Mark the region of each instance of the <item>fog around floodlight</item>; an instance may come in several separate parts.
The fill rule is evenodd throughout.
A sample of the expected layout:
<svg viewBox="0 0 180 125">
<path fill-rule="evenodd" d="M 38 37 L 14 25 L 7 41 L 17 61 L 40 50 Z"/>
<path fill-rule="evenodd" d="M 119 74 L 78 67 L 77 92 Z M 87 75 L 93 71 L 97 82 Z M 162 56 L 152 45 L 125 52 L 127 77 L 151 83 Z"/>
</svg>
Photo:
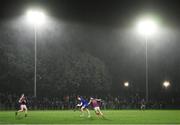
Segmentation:
<svg viewBox="0 0 180 125">
<path fill-rule="evenodd" d="M 27 18 L 28 22 L 34 25 L 40 25 L 44 24 L 45 20 L 45 15 L 42 11 L 34 10 L 30 10 L 28 11 L 27 12 Z"/>
<path fill-rule="evenodd" d="M 153 34 L 157 31 L 157 25 L 155 21 L 151 19 L 145 18 L 147 19 L 140 20 L 137 25 L 137 28 L 139 33 L 144 35 L 149 36 Z"/>
</svg>

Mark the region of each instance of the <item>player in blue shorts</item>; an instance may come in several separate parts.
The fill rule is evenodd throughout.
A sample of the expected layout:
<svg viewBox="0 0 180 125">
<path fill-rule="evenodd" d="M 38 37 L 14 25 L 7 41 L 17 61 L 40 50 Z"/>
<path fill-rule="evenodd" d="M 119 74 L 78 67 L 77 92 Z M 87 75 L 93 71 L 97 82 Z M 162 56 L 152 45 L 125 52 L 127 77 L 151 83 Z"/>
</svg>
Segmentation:
<svg viewBox="0 0 180 125">
<path fill-rule="evenodd" d="M 81 107 L 80 111 L 81 109 L 81 116 L 80 114 L 81 117 L 84 116 L 84 111 L 83 113 L 84 109 L 87 111 L 88 115 L 88 117 L 92 117 L 90 115 L 90 113 L 87 107 L 88 107 L 88 101 L 87 101 L 81 97 L 79 95 L 77 98 L 80 102 L 81 103 L 76 105 L 79 107 Z"/>
</svg>

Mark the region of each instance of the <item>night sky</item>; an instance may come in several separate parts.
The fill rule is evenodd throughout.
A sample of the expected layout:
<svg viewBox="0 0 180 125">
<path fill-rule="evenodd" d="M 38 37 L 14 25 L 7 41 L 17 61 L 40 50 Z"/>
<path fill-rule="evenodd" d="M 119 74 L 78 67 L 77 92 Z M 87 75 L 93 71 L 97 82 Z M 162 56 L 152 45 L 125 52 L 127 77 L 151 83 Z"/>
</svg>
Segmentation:
<svg viewBox="0 0 180 125">
<path fill-rule="evenodd" d="M 172 25 L 178 25 L 180 18 L 178 12 L 179 14 L 179 6 L 178 1 L 162 0 L 163 1 L 157 0 L 142 0 L 136 1 L 124 0 L 110 0 L 112 1 L 106 0 L 75 0 L 77 1 L 71 0 L 23 0 L 25 1 L 19 0 L 1 0 L 1 18 L 4 17 L 8 17 L 17 16 L 27 9 L 27 7 L 39 7 L 44 9 L 51 15 L 62 20 L 71 22 L 84 23 L 88 25 L 95 25 L 116 26 L 114 27 L 121 26 L 127 26 L 134 21 L 134 19 L 141 15 L 150 14 L 154 14 L 161 17 L 160 18 L 167 24 Z"/>
<path fill-rule="evenodd" d="M 125 1 L 119 0 L 35 0 L 0 0 L 0 21 L 1 27 L 8 21 L 13 20 L 25 13 L 26 9 L 33 6 L 34 7 L 43 8 L 48 15 L 52 19 L 56 20 L 56 23 L 64 23 L 67 36 L 73 39 L 73 43 L 83 52 L 87 52 L 103 61 L 107 67 L 112 76 L 113 88 L 117 91 L 123 91 L 122 83 L 125 81 L 129 81 L 133 86 L 137 86 L 137 92 L 145 88 L 145 45 L 144 38 L 136 33 L 134 29 L 136 21 L 142 16 L 149 15 L 158 19 L 160 29 L 154 37 L 149 38 L 148 51 L 149 75 L 150 92 L 156 94 L 154 91 L 161 90 L 162 86 L 161 85 L 164 80 L 169 80 L 172 84 L 171 88 L 173 91 L 178 93 L 180 78 L 179 79 L 180 69 L 180 45 L 179 41 L 180 37 L 179 31 L 180 19 L 180 10 L 178 1 L 172 0 L 164 0 L 160 1 L 156 0 L 123 0 Z M 60 34 L 64 31 L 58 32 L 57 30 L 56 34 Z M 0 32 L 3 32 L 1 28 Z"/>
</svg>

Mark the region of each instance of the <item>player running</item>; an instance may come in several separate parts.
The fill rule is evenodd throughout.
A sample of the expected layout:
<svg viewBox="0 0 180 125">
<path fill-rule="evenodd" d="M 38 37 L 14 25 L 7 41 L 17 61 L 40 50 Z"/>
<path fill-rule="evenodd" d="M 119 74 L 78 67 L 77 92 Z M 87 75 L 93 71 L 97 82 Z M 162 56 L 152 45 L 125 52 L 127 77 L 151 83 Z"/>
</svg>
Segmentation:
<svg viewBox="0 0 180 125">
<path fill-rule="evenodd" d="M 19 112 L 25 112 L 25 117 L 27 117 L 27 110 L 28 110 L 26 105 L 26 101 L 27 102 L 25 97 L 24 94 L 22 94 L 18 102 L 20 103 L 20 110 L 19 110 L 14 114 L 17 115 L 18 115 Z"/>
<path fill-rule="evenodd" d="M 81 111 L 81 115 L 79 116 L 83 117 L 84 115 L 84 111 L 83 113 L 84 109 L 88 112 L 87 113 L 89 118 L 91 117 L 90 113 L 87 107 L 88 107 L 88 101 L 87 101 L 81 97 L 79 95 L 77 98 L 80 102 L 80 104 L 75 105 L 82 108 L 80 109 Z"/>
<path fill-rule="evenodd" d="M 146 106 L 146 103 L 144 99 L 142 99 L 141 102 L 140 110 L 141 108 L 141 110 L 145 110 Z"/>
<path fill-rule="evenodd" d="M 93 107 L 97 116 L 99 116 L 99 115 L 103 117 L 104 117 L 104 116 L 100 109 L 99 102 L 102 100 L 100 99 L 96 99 L 91 97 L 89 102 L 88 105 L 91 104 L 92 104 Z"/>
</svg>

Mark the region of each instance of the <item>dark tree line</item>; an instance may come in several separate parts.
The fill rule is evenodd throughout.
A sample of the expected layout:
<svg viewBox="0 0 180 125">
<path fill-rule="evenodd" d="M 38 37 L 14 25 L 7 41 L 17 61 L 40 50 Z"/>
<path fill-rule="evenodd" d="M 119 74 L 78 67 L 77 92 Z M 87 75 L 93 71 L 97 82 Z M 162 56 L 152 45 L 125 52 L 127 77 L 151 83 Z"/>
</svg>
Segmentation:
<svg viewBox="0 0 180 125">
<path fill-rule="evenodd" d="M 45 51 L 39 52 L 38 65 L 38 72 L 39 90 L 43 92 L 44 90 L 44 92 L 48 91 L 48 89 L 52 90 L 56 90 L 57 91 L 52 91 L 52 93 L 57 94 L 70 94 L 77 93 L 81 94 L 83 93 L 90 94 L 102 92 L 105 92 L 109 90 L 111 84 L 111 80 L 109 77 L 108 72 L 104 63 L 97 58 L 90 55 L 90 54 L 83 52 L 83 53 L 73 46 L 69 45 L 68 46 L 66 42 L 65 45 L 61 45 L 58 50 L 51 49 L 46 46 L 46 47 L 41 50 L 47 50 Z"/>
<path fill-rule="evenodd" d="M 114 94 L 123 96 L 139 94 L 144 98 L 145 92 L 145 41 L 129 30 L 122 30 L 120 31 L 115 29 L 104 27 L 99 27 L 83 24 L 69 23 L 65 23 L 53 19 L 46 23 L 48 25 L 38 29 L 37 38 L 37 92 L 38 96 L 45 95 L 79 94 L 104 94 L 110 89 L 110 94 Z M 33 94 L 34 80 L 34 31 L 32 26 L 28 27 L 22 19 L 16 20 L 12 19 L 12 21 L 8 21 L 0 22 L 0 91 L 5 92 L 21 93 L 22 92 Z M 173 32 L 162 33 L 158 38 L 149 40 L 148 48 L 149 78 L 149 92 L 153 99 L 154 98 L 161 97 L 167 93 L 169 98 L 176 97 L 179 92 L 178 76 L 179 70 L 179 60 L 178 49 L 179 45 L 178 43 L 179 33 Z M 166 90 L 162 87 L 162 83 L 165 79 L 169 80 L 172 84 L 170 88 Z M 127 89 L 124 88 L 123 83 L 125 81 L 130 81 L 130 87 Z M 172 37 L 172 41 L 168 41 L 170 37 Z"/>
<path fill-rule="evenodd" d="M 61 40 L 51 43 L 51 38 L 45 40 L 41 38 L 41 42 L 37 42 L 37 95 L 41 96 L 42 95 L 46 96 L 49 95 L 77 94 L 97 94 L 104 93 L 109 91 L 111 86 L 111 78 L 105 65 L 99 58 L 95 57 L 88 53 L 80 50 L 79 48 L 72 43 L 74 39 L 65 40 Z M 31 40 L 28 35 L 22 36 L 22 32 L 25 32 L 25 30 L 21 30 L 14 28 L 9 28 L 5 26 L 1 26 L 3 30 L 1 30 L 0 41 L 0 68 L 1 66 L 0 75 L 0 91 L 5 92 L 13 93 L 17 93 L 25 92 L 29 94 L 33 94 L 34 80 L 34 43 L 29 41 L 33 40 L 33 34 Z"/>
</svg>

